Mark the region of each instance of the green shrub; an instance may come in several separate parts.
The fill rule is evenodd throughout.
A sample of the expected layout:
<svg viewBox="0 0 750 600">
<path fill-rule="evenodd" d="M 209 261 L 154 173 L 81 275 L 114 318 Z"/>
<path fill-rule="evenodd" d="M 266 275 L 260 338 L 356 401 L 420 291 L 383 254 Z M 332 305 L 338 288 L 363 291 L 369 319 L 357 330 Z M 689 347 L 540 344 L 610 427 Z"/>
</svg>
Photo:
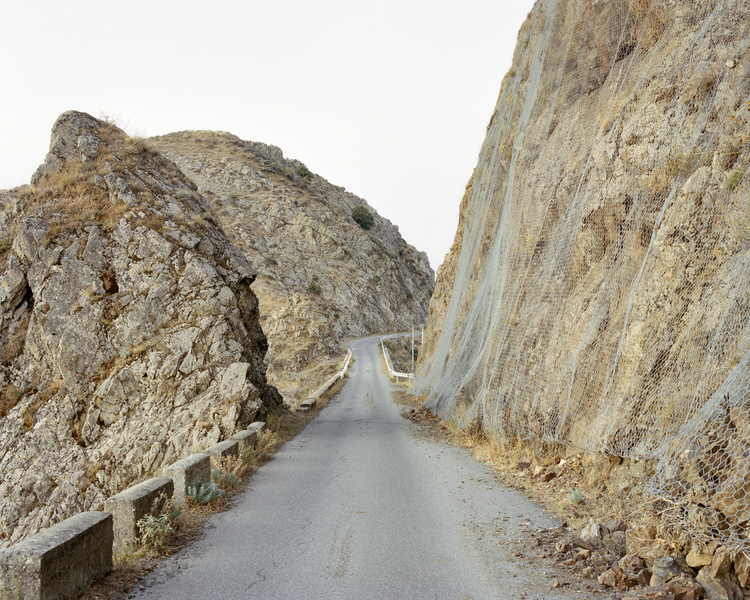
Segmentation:
<svg viewBox="0 0 750 600">
<path fill-rule="evenodd" d="M 570 504 L 580 504 L 583 500 L 583 495 L 580 489 L 575 488 L 571 490 L 568 499 Z"/>
<path fill-rule="evenodd" d="M 308 184 L 312 181 L 313 177 L 313 173 L 308 169 L 304 163 L 300 163 L 297 167 L 295 171 L 298 176 L 302 179 L 303 183 Z"/>
<path fill-rule="evenodd" d="M 314 294 L 319 295 L 321 294 L 321 290 L 320 286 L 318 282 L 319 278 L 317 274 L 312 274 L 310 283 L 307 289 Z"/>
<path fill-rule="evenodd" d="M 744 177 L 746 169 L 747 168 L 743 166 L 736 169 L 732 172 L 728 179 L 726 183 L 726 189 L 731 192 L 734 189 L 740 184 Z"/>
<path fill-rule="evenodd" d="M 352 211 L 351 215 L 354 221 L 364 230 L 370 230 L 374 226 L 375 222 L 374 216 L 372 214 L 364 205 L 357 205 Z"/>
<path fill-rule="evenodd" d="M 213 500 L 222 496 L 225 494 L 224 490 L 220 489 L 214 481 L 208 483 L 196 482 L 189 486 L 186 491 L 186 494 L 189 499 L 196 504 L 200 505 L 204 505 L 209 503 Z"/>
</svg>

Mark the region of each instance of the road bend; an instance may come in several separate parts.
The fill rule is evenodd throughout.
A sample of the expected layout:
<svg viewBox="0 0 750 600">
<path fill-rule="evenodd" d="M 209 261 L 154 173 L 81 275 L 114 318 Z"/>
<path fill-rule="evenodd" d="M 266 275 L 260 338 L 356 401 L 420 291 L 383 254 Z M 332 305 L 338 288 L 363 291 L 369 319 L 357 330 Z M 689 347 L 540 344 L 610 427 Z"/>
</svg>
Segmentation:
<svg viewBox="0 0 750 600">
<path fill-rule="evenodd" d="M 478 599 L 567 598 L 565 589 L 552 589 L 552 577 L 511 552 L 509 540 L 524 535 L 524 529 L 556 526 L 554 520 L 520 495 L 501 486 L 486 467 L 463 450 L 418 434 L 417 427 L 402 417 L 391 396 L 395 387 L 384 373 L 378 338 L 367 338 L 350 343 L 355 359 L 342 392 L 294 439 L 284 445 L 270 462 L 257 471 L 233 508 L 212 518 L 201 539 L 157 568 L 134 597 L 153 599 L 278 599 L 289 600 Z"/>
</svg>

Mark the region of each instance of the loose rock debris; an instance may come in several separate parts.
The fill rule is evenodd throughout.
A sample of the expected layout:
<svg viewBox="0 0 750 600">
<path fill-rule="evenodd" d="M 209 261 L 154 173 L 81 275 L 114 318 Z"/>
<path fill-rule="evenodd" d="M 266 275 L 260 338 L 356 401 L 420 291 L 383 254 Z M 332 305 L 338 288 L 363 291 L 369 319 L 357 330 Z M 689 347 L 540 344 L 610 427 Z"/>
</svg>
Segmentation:
<svg viewBox="0 0 750 600">
<path fill-rule="evenodd" d="M 582 453 L 565 456 L 556 455 L 547 458 L 513 459 L 509 455 L 501 462 L 477 456 L 493 467 L 499 480 L 564 517 L 563 525 L 554 529 L 533 531 L 524 526 L 508 538 L 512 557 L 533 563 L 550 578 L 550 590 L 563 587 L 589 598 L 610 598 L 618 600 L 739 600 L 750 596 L 750 561 L 745 555 L 716 544 L 694 547 L 666 535 L 641 506 L 639 511 L 632 509 L 606 510 L 606 494 L 616 485 L 626 495 L 643 503 L 639 478 L 609 473 L 606 462 L 599 486 L 586 485 L 583 472 L 591 468 Z M 402 413 L 418 426 L 415 431 L 420 435 L 434 436 L 472 448 L 471 444 L 462 443 L 447 425 L 421 405 L 416 405 L 405 392 L 401 402 L 408 405 Z M 632 476 L 636 469 L 631 467 L 625 475 Z M 575 522 L 571 526 L 565 515 Z"/>
</svg>

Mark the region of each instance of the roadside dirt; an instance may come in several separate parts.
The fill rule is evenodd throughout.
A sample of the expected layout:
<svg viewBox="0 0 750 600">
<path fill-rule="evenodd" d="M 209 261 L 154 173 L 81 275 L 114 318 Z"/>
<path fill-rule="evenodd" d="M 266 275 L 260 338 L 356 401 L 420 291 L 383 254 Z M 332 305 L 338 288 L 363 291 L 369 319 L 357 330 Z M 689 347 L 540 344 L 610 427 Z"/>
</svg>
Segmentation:
<svg viewBox="0 0 750 600">
<path fill-rule="evenodd" d="M 543 507 L 560 520 L 561 526 L 554 529 L 524 532 L 510 541 L 514 557 L 533 563 L 538 570 L 552 575 L 557 585 L 579 593 L 585 598 L 618 599 L 627 598 L 629 593 L 601 585 L 597 577 L 615 565 L 625 553 L 625 530 L 629 517 L 634 514 L 634 504 L 641 498 L 642 491 L 633 481 L 616 497 L 608 493 L 609 488 L 601 479 L 613 471 L 607 460 L 578 453 L 565 456 L 548 453 L 541 458 L 529 450 L 516 447 L 499 448 L 491 443 L 478 431 L 459 431 L 432 414 L 409 392 L 403 389 L 395 394 L 403 416 L 413 422 L 413 434 L 443 441 L 470 449 L 477 459 L 491 466 L 499 482 L 521 493 Z M 602 539 L 593 543 L 580 538 L 581 529 L 590 520 L 602 525 Z"/>
</svg>

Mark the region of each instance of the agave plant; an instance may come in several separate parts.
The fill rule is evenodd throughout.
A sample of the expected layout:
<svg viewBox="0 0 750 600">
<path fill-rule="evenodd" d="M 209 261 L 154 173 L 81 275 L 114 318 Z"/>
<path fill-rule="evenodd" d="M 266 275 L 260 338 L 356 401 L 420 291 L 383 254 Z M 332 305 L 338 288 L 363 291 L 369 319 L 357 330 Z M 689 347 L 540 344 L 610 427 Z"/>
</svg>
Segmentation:
<svg viewBox="0 0 750 600">
<path fill-rule="evenodd" d="M 204 483 L 196 481 L 186 489 L 186 495 L 195 503 L 199 505 L 203 505 L 207 504 L 213 500 L 224 495 L 224 490 L 220 489 L 215 482 Z"/>
<path fill-rule="evenodd" d="M 211 480 L 219 486 L 223 490 L 231 489 L 237 486 L 241 482 L 240 478 L 233 474 L 221 469 L 213 469 L 211 472 Z"/>
</svg>

